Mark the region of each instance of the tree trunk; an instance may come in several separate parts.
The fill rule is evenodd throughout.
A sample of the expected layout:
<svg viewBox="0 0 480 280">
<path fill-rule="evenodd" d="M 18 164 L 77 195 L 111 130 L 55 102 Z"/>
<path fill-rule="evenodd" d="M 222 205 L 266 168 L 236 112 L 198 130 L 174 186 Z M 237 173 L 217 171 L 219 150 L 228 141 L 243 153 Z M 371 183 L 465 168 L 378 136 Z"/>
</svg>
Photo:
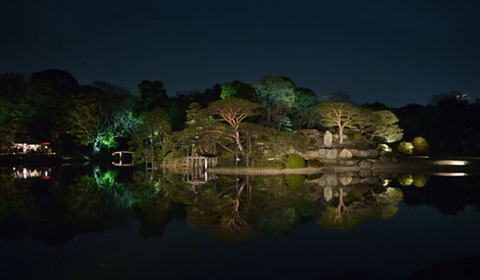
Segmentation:
<svg viewBox="0 0 480 280">
<path fill-rule="evenodd" d="M 101 143 L 97 140 L 95 140 L 93 144 L 93 154 L 97 154 L 100 151 L 101 147 Z"/>
<path fill-rule="evenodd" d="M 342 144 L 343 142 L 343 131 L 344 127 L 340 125 L 339 128 L 339 143 Z"/>
<path fill-rule="evenodd" d="M 235 141 L 239 150 L 243 157 L 245 154 L 245 153 L 242 145 L 240 139 L 240 135 L 238 130 L 237 129 L 234 133 L 234 135 Z"/>
</svg>

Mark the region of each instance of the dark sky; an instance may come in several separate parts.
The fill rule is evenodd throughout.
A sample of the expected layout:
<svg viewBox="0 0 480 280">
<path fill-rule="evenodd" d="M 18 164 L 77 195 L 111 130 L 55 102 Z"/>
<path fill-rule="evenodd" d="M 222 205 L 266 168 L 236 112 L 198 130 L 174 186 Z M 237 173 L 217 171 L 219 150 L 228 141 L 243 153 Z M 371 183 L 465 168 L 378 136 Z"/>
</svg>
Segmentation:
<svg viewBox="0 0 480 280">
<path fill-rule="evenodd" d="M 280 74 L 291 78 L 300 86 L 311 88 L 319 94 L 341 89 L 360 102 L 372 102 L 377 100 L 393 106 L 415 103 L 425 104 L 432 94 L 451 91 L 466 91 L 475 98 L 480 96 L 480 1 L 363 0 L 341 1 L 226 1 L 139 1 L 106 1 L 14 0 L 2 2 L 0 6 L 0 72 L 22 72 L 27 74 L 50 68 L 64 69 L 70 72 L 82 83 L 104 80 L 133 89 L 138 82 L 147 79 L 163 81 L 170 95 L 180 90 L 204 89 L 213 85 L 237 79 L 252 84 L 264 74 Z"/>
</svg>

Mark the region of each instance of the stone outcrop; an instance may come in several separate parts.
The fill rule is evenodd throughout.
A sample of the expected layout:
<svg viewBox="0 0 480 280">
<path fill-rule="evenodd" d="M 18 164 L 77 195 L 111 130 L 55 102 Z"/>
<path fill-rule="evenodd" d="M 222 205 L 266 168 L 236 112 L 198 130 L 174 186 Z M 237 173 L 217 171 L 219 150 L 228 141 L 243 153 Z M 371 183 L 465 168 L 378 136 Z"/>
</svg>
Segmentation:
<svg viewBox="0 0 480 280">
<path fill-rule="evenodd" d="M 345 149 L 344 149 L 338 154 L 338 158 L 343 159 L 350 159 L 354 156 L 353 155 L 349 150 Z"/>
<path fill-rule="evenodd" d="M 332 133 L 331 133 L 328 131 L 326 131 L 323 138 L 323 142 L 325 147 L 330 148 L 332 147 L 333 137 Z"/>
<path fill-rule="evenodd" d="M 300 153 L 300 157 L 301 156 L 305 159 L 309 160 L 310 159 L 336 159 L 338 155 L 338 151 L 335 149 L 317 149 L 319 150 L 314 150 L 308 151 L 305 153 Z"/>
<path fill-rule="evenodd" d="M 364 168 L 371 168 L 373 164 L 373 162 L 368 160 L 363 160 L 359 162 L 358 165 L 359 167 Z"/>
</svg>

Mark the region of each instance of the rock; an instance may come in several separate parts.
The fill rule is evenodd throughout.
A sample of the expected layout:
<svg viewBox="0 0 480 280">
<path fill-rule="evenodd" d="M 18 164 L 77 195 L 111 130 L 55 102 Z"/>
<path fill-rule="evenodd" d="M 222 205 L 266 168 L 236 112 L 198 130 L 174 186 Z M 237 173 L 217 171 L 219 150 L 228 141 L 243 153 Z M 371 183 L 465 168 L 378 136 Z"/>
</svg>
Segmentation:
<svg viewBox="0 0 480 280">
<path fill-rule="evenodd" d="M 348 176 L 349 177 L 344 176 L 340 176 L 338 179 L 342 185 L 346 185 L 345 186 L 350 184 L 353 180 L 353 178 Z"/>
<path fill-rule="evenodd" d="M 362 184 L 370 184 L 368 185 L 378 184 L 380 181 L 378 177 L 375 177 L 371 176 L 371 172 L 369 176 L 363 176 L 366 178 L 361 179 L 360 182 Z"/>
<path fill-rule="evenodd" d="M 328 173 L 334 172 L 336 170 L 332 167 L 325 167 L 321 169 L 321 172 Z"/>
<path fill-rule="evenodd" d="M 374 149 L 368 149 L 370 150 L 366 150 L 366 154 L 367 156 L 365 157 L 370 158 L 378 158 L 380 153 L 379 152 L 378 150 Z"/>
<path fill-rule="evenodd" d="M 349 150 L 353 156 L 353 157 L 364 158 L 377 158 L 380 156 L 380 152 L 378 150 L 374 149 L 361 150 L 355 149 L 349 149 Z"/>
<path fill-rule="evenodd" d="M 348 150 L 347 149 L 343 149 L 338 155 L 338 158 L 343 159 L 351 159 L 353 157 L 352 153 Z"/>
<path fill-rule="evenodd" d="M 361 160 L 358 164 L 359 167 L 364 168 L 371 168 L 373 164 L 373 162 L 368 160 Z"/>
<path fill-rule="evenodd" d="M 358 161 L 359 160 L 338 160 L 338 165 L 347 166 L 353 166 L 357 165 Z"/>
<path fill-rule="evenodd" d="M 329 201 L 333 198 L 333 194 L 332 187 L 328 186 L 323 189 L 324 195 L 324 197 L 327 202 Z"/>
<path fill-rule="evenodd" d="M 324 135 L 324 146 L 328 148 L 331 148 L 332 146 L 333 137 L 332 133 L 331 133 L 328 131 L 326 131 Z"/>
<path fill-rule="evenodd" d="M 369 169 L 361 169 L 358 173 L 359 177 L 363 178 L 370 177 L 372 175 L 372 171 Z"/>
</svg>

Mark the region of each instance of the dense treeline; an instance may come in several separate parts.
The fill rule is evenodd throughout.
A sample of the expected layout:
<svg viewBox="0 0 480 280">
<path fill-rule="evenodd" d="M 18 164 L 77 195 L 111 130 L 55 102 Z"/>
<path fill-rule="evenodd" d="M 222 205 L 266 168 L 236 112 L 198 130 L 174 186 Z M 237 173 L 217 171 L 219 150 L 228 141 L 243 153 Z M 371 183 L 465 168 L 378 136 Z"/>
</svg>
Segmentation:
<svg viewBox="0 0 480 280">
<path fill-rule="evenodd" d="M 153 150 L 157 161 L 179 158 L 189 153 L 211 153 L 224 154 L 224 158 L 236 158 L 247 164 L 253 159 L 267 158 L 265 151 L 283 149 L 285 154 L 292 152 L 291 147 L 299 149 L 305 144 L 299 136 L 291 131 L 312 128 L 335 131 L 341 145 L 346 137 L 381 143 L 398 143 L 404 134 L 408 142 L 417 136 L 423 136 L 429 141 L 433 152 L 469 155 L 480 154 L 480 134 L 478 121 L 479 102 L 472 104 L 464 100 L 465 94 L 447 94 L 437 96 L 432 106 L 410 105 L 400 108 L 388 108 L 380 103 L 368 104 L 360 106 L 353 104 L 350 97 L 344 93 L 317 94 L 312 90 L 298 86 L 289 78 L 273 75 L 266 75 L 253 84 L 236 81 L 216 85 L 202 92 L 181 92 L 169 97 L 162 82 L 146 80 L 138 84 L 138 96 L 125 88 L 97 80 L 90 85 L 80 85 L 69 72 L 53 69 L 34 73 L 27 77 L 22 74 L 12 73 L 0 75 L 0 141 L 2 150 L 7 151 L 13 142 L 42 141 L 52 142 L 60 153 L 81 153 L 97 154 L 109 148 L 129 147 L 137 152 L 137 157 L 142 158 L 148 151 Z M 89 147 L 89 151 L 81 147 Z"/>
</svg>

